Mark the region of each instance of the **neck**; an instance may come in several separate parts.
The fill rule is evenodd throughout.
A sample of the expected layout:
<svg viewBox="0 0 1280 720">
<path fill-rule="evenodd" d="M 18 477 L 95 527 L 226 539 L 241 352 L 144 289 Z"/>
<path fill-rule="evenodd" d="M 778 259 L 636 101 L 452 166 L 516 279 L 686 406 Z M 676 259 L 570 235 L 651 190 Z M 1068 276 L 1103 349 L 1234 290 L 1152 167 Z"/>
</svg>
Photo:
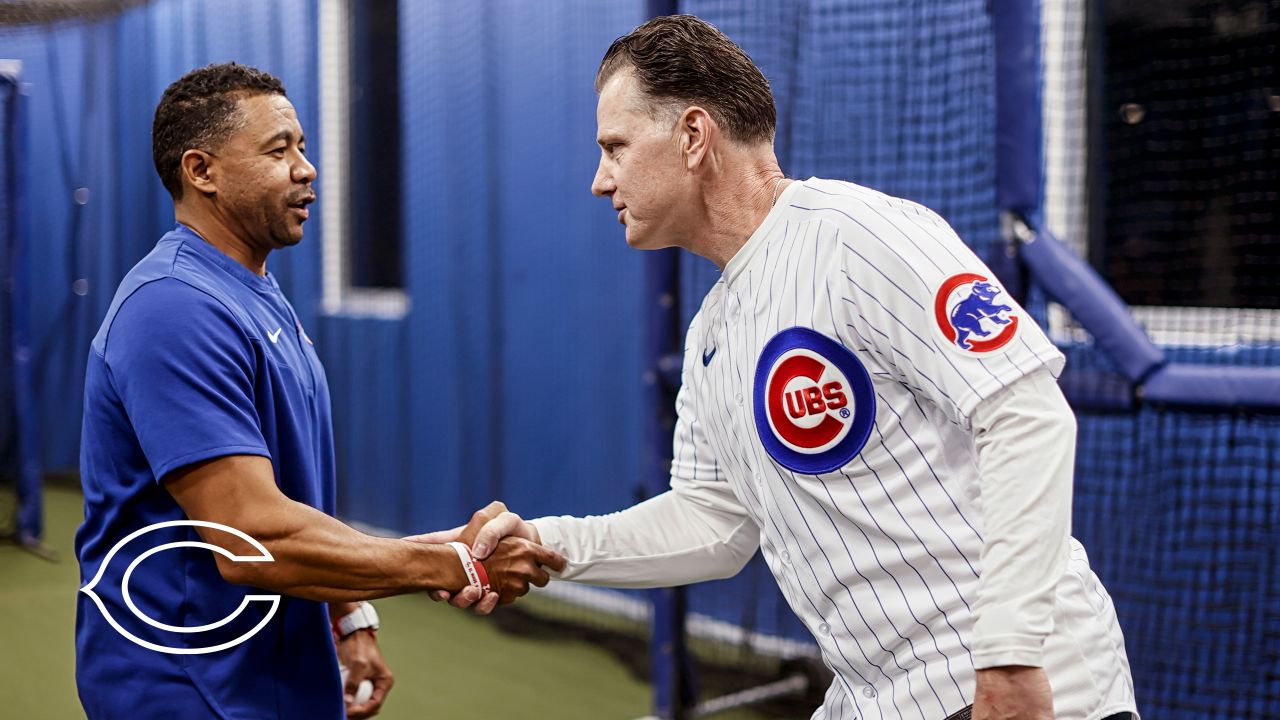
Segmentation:
<svg viewBox="0 0 1280 720">
<path fill-rule="evenodd" d="M 247 234 L 237 230 L 236 224 L 219 211 L 217 207 L 201 199 L 195 202 L 180 202 L 175 205 L 175 220 L 191 228 L 206 241 L 225 254 L 260 276 L 266 273 L 265 262 L 270 249 L 258 247 L 246 239 Z"/>
<path fill-rule="evenodd" d="M 701 231 L 694 234 L 687 249 L 709 259 L 722 271 L 734 255 L 738 253 L 769 214 L 777 197 L 790 181 L 786 180 L 770 147 L 766 156 L 751 158 L 735 167 L 727 163 L 705 189 L 702 200 L 703 223 Z"/>
</svg>

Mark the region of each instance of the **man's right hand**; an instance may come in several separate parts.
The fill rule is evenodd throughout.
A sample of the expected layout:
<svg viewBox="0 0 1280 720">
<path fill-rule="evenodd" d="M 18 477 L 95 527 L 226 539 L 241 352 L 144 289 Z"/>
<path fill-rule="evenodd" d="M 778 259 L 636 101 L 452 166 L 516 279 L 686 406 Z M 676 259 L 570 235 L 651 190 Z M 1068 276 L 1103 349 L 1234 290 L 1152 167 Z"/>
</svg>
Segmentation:
<svg viewBox="0 0 1280 720">
<path fill-rule="evenodd" d="M 972 712 L 972 720 L 1054 720 L 1052 689 L 1044 669 L 1040 667 L 1014 666 L 1005 666 L 977 670 L 975 694 Z"/>
<path fill-rule="evenodd" d="M 555 560 L 542 563 L 558 571 L 564 570 L 565 559 L 558 554 L 540 547 L 540 538 L 536 528 L 508 509 L 502 502 L 494 501 L 484 508 L 475 512 L 467 524 L 448 530 L 411 536 L 404 539 L 418 542 L 433 543 L 462 542 L 471 547 L 474 556 L 483 561 L 490 576 L 491 586 L 496 590 L 481 598 L 479 591 L 469 587 L 455 594 L 442 590 L 431 593 L 433 599 L 447 602 L 460 609 L 471 608 L 476 614 L 487 615 L 500 603 L 507 604 L 527 591 L 527 586 L 520 592 L 507 598 L 495 591 L 499 589 L 489 555 L 494 551 L 494 559 L 502 555 L 493 549 L 502 545 L 503 538 L 524 540 L 545 551 Z M 545 581 L 533 584 L 546 585 Z"/>
</svg>

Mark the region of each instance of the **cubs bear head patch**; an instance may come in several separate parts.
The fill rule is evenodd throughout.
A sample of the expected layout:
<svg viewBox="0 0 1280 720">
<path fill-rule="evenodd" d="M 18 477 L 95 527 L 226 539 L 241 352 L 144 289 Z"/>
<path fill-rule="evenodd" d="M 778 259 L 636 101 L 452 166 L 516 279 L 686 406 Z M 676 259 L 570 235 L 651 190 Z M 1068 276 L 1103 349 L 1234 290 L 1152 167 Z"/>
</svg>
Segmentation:
<svg viewBox="0 0 1280 720">
<path fill-rule="evenodd" d="M 834 471 L 853 459 L 867 442 L 875 416 L 874 394 L 869 374 L 855 355 L 839 343 L 809 328 L 793 327 L 779 332 L 763 348 L 757 366 L 754 383 L 753 404 L 757 432 L 767 452 L 781 465 L 796 472 L 815 475 Z"/>
<path fill-rule="evenodd" d="M 990 353 L 1006 347 L 1017 334 L 1020 320 L 1014 303 L 999 285 L 983 275 L 972 273 L 960 273 L 950 277 L 941 283 L 934 297 L 934 322 L 946 343 L 952 348 L 969 353 L 979 354 Z"/>
</svg>

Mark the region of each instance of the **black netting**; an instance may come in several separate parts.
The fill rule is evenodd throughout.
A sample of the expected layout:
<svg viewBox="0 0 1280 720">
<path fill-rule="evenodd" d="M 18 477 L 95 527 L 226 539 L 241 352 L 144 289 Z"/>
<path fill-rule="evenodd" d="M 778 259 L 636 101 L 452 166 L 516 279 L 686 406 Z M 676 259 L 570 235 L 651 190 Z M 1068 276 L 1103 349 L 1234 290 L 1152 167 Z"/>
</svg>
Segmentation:
<svg viewBox="0 0 1280 720">
<path fill-rule="evenodd" d="M 1100 167 L 1106 195 L 1099 208 L 1106 241 L 1094 244 L 1093 260 L 1129 304 L 1280 309 L 1280 78 L 1275 61 L 1280 55 L 1280 1 L 1223 2 L 1204 0 L 1152 3 L 1139 0 L 1107 2 L 1099 125 L 1106 149 Z"/>
</svg>

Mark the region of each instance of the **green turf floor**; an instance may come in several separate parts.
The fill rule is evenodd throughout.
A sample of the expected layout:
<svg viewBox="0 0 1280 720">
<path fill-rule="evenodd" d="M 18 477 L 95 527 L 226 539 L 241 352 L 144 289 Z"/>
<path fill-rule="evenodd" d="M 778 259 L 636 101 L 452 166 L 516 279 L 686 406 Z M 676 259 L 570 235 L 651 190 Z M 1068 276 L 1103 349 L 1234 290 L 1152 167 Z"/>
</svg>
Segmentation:
<svg viewBox="0 0 1280 720">
<path fill-rule="evenodd" d="M 408 720 L 477 717 L 601 720 L 635 718 L 648 713 L 649 687 L 629 674 L 615 656 L 578 640 L 519 637 L 498 631 L 491 619 L 475 617 L 421 597 L 399 597 L 377 601 L 384 629 L 378 634 L 384 655 L 398 679 L 379 718 Z M 30 720 L 60 720 L 83 718 L 74 687 L 74 611 L 78 577 L 73 551 L 73 534 L 82 517 L 81 497 L 76 490 L 51 486 L 46 491 L 46 542 L 59 551 L 60 561 L 53 565 L 12 545 L 0 545 L 0 614 L 5 628 L 0 639 L 0 717 Z M 715 716 L 729 720 L 757 720 L 762 717 L 746 710 Z"/>
</svg>

